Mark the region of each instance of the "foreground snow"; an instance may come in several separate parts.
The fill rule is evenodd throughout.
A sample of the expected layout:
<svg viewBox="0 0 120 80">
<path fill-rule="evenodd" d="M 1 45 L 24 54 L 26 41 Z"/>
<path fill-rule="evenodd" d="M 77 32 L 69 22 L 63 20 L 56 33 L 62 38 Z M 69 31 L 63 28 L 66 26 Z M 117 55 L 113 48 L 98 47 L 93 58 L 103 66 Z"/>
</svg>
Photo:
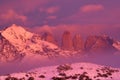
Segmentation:
<svg viewBox="0 0 120 80">
<path fill-rule="evenodd" d="M 35 69 L 25 73 L 16 73 L 5 75 L 0 77 L 0 80 L 120 80 L 120 69 L 111 68 L 111 67 L 102 66 L 94 64 L 88 63 L 76 63 L 74 64 L 67 64 L 54 66 L 46 67 Z"/>
</svg>

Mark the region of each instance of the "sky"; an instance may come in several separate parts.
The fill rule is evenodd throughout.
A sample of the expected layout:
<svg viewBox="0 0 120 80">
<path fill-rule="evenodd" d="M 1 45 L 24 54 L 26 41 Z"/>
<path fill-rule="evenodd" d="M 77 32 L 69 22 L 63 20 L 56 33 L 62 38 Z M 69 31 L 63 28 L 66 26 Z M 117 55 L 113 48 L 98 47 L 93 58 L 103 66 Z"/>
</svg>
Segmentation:
<svg viewBox="0 0 120 80">
<path fill-rule="evenodd" d="M 0 0 L 0 29 L 10 26 L 13 24 L 16 24 L 25 27 L 30 30 L 37 33 L 41 33 L 41 31 L 48 31 L 54 34 L 55 33 L 61 34 L 64 30 L 68 30 L 75 33 L 79 33 L 82 35 L 93 35 L 97 34 L 101 35 L 102 34 L 106 34 L 111 36 L 116 39 L 118 39 L 120 40 L 120 7 L 119 2 L 120 4 L 120 0 L 77 0 Z"/>
</svg>

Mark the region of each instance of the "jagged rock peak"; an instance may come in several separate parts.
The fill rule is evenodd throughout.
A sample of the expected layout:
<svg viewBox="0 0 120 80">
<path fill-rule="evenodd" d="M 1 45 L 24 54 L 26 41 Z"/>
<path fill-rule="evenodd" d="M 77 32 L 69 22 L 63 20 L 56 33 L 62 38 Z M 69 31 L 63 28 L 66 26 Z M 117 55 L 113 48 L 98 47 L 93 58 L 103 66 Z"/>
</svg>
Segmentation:
<svg viewBox="0 0 120 80">
<path fill-rule="evenodd" d="M 3 36 L 8 40 L 13 43 L 15 42 L 19 43 L 23 43 L 21 42 L 28 40 L 26 39 L 30 39 L 33 35 L 33 33 L 26 31 L 23 27 L 15 25 L 14 23 L 13 25 L 7 28 L 3 31 L 2 31 L 1 35 L 2 33 L 2 37 Z"/>
<path fill-rule="evenodd" d="M 62 49 L 67 50 L 73 50 L 73 45 L 71 33 L 69 31 L 65 31 L 63 34 L 62 39 Z"/>
<path fill-rule="evenodd" d="M 42 36 L 42 40 L 43 40 L 47 41 L 51 43 L 57 44 L 57 43 L 54 38 L 52 34 L 48 32 L 44 32 Z"/>
<path fill-rule="evenodd" d="M 22 36 L 25 38 L 30 38 L 33 34 L 30 32 L 26 31 L 23 27 L 19 26 L 18 26 L 15 24 L 13 24 L 13 25 L 7 28 L 3 31 L 2 30 L 2 35 L 6 36 L 11 35 L 9 36 L 14 36 L 12 35 L 16 36 L 16 38 L 21 35 Z"/>
<path fill-rule="evenodd" d="M 85 43 L 85 49 L 88 51 L 96 52 L 97 50 L 97 52 L 110 51 L 111 52 L 116 50 L 113 46 L 113 42 L 114 40 L 107 36 L 88 36 L 88 37 Z"/>
<path fill-rule="evenodd" d="M 109 43 L 107 44 L 113 45 L 114 41 L 115 40 L 111 37 L 107 35 L 102 35 L 102 37 Z"/>
<path fill-rule="evenodd" d="M 57 46 L 53 44 L 43 40 L 40 39 L 42 38 L 38 35 L 30 32 L 24 29 L 23 27 L 15 25 L 14 23 L 13 25 L 9 27 L 2 31 L 1 35 L 7 40 L 14 46 L 15 46 L 15 49 L 16 47 L 18 51 L 28 54 L 29 53 L 40 53 L 44 52 L 45 49 L 48 49 L 53 50 L 59 47 L 57 47 Z"/>
<path fill-rule="evenodd" d="M 23 57 L 22 55 L 11 43 L 0 34 L 0 62 L 6 62 L 20 59 Z"/>
<path fill-rule="evenodd" d="M 80 34 L 76 34 L 73 38 L 73 44 L 74 50 L 78 50 L 76 51 L 80 50 L 83 50 L 84 48 L 84 43 L 83 39 Z"/>
</svg>

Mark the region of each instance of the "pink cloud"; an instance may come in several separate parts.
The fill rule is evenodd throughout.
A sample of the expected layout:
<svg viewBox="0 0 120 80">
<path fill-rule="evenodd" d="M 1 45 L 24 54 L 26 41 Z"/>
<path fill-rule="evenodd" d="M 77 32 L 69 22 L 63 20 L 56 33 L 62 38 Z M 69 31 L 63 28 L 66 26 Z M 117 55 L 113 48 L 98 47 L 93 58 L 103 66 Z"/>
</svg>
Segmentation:
<svg viewBox="0 0 120 80">
<path fill-rule="evenodd" d="M 55 6 L 51 6 L 53 7 L 45 8 L 40 8 L 40 12 L 45 12 L 49 14 L 52 14 L 57 12 L 58 10 L 59 12 L 59 7 Z"/>
<path fill-rule="evenodd" d="M 23 21 L 23 22 L 27 20 L 27 17 L 23 15 L 21 15 L 12 10 L 8 10 L 6 13 L 2 14 L 1 13 L 0 19 L 9 21 L 10 20 L 19 20 Z"/>
<path fill-rule="evenodd" d="M 85 13 L 90 12 L 100 11 L 104 9 L 104 6 L 99 4 L 88 4 L 90 5 L 85 5 L 80 8 L 81 11 Z"/>
<path fill-rule="evenodd" d="M 53 31 L 52 32 L 53 28 L 54 27 L 51 28 L 50 26 L 46 25 L 45 25 L 41 27 L 38 26 L 33 28 L 34 29 L 28 28 L 28 29 L 33 32 L 37 33 L 48 32 L 52 33 Z"/>
<path fill-rule="evenodd" d="M 51 14 L 56 12 L 60 9 L 57 7 L 51 7 L 47 9 L 47 13 L 50 13 Z"/>
<path fill-rule="evenodd" d="M 88 24 L 84 25 L 72 24 L 73 25 L 67 24 L 60 24 L 62 25 L 51 26 L 47 25 L 35 27 L 31 29 L 29 28 L 30 31 L 35 32 L 40 34 L 41 33 L 45 32 L 49 32 L 53 34 L 56 38 L 61 38 L 62 35 L 64 31 L 67 31 L 65 30 L 69 31 L 74 35 L 75 34 L 79 34 L 84 37 L 87 37 L 89 35 L 104 35 L 105 34 L 111 36 L 115 38 L 119 38 L 119 35 L 118 35 L 120 32 L 119 33 L 120 25 L 120 24 L 114 25 L 113 24 L 110 28 L 110 25 L 102 24 Z"/>
<path fill-rule="evenodd" d="M 83 22 L 87 24 L 88 23 L 89 23 L 93 24 L 91 23 L 98 24 L 96 23 L 100 24 L 98 23 L 105 24 L 110 24 L 115 23 L 113 24 L 118 24 L 120 20 L 120 14 L 119 16 L 120 13 L 119 8 L 114 8 L 108 9 L 110 8 L 105 8 L 105 10 L 100 12 L 92 13 L 88 14 L 90 13 L 87 14 L 82 12 L 81 9 L 77 11 L 77 12 L 70 16 L 62 19 L 62 21 L 69 21 L 78 23 L 79 21 L 79 23 Z"/>
</svg>

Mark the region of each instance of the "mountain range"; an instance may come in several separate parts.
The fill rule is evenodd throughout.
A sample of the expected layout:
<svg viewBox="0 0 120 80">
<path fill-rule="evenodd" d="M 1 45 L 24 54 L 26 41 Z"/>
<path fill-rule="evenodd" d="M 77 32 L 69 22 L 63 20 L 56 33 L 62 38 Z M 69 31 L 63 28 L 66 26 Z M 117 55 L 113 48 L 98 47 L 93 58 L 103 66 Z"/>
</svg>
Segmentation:
<svg viewBox="0 0 120 80">
<path fill-rule="evenodd" d="M 114 52 L 118 50 L 120 50 L 120 42 L 118 41 L 116 41 L 108 36 L 105 35 L 101 36 L 88 36 L 85 42 L 80 35 L 81 34 L 76 34 L 72 39 L 71 33 L 69 31 L 65 31 L 62 36 L 61 42 L 61 46 L 56 42 L 52 34 L 48 33 L 45 33 L 41 35 L 30 32 L 24 29 L 23 27 L 13 24 L 13 25 L 1 31 L 0 32 L 0 62 L 5 62 L 17 60 L 20 60 L 27 56 L 38 54 L 42 57 L 40 58 L 47 57 L 62 55 L 63 56 L 68 55 L 85 52 L 92 52 L 94 53 L 98 52 L 102 53 L 103 52 Z"/>
<path fill-rule="evenodd" d="M 75 62 L 72 56 L 74 56 L 74 58 L 79 59 L 80 57 L 77 56 L 85 56 L 81 58 L 89 58 L 85 55 L 89 56 L 95 53 L 96 54 L 114 54 L 115 52 L 120 50 L 120 42 L 106 35 L 98 36 L 100 35 L 91 35 L 86 38 L 86 40 L 84 40 L 80 34 L 75 34 L 72 38 L 72 33 L 68 31 L 64 32 L 61 39 L 60 44 L 58 43 L 51 33 L 47 32 L 45 32 L 42 34 L 38 34 L 28 31 L 21 26 L 18 26 L 14 24 L 12 26 L 8 27 L 3 30 L 0 31 L 0 63 L 6 63 L 13 62 L 12 65 L 12 69 L 14 73 L 9 74 L 0 76 L 0 80 L 119 80 L 120 78 L 120 69 L 118 68 L 114 68 L 106 66 L 103 66 L 91 63 L 86 63 L 81 62 L 77 63 L 72 63 L 74 62 Z M 17 69 L 21 68 L 23 70 L 24 65 L 24 63 L 27 68 L 31 66 L 31 65 L 36 66 L 36 64 L 41 65 L 44 63 L 45 64 L 55 63 L 56 66 L 51 66 L 39 68 L 33 67 L 37 69 L 31 69 L 33 70 L 24 71 L 17 70 Z M 66 57 L 69 57 L 72 62 L 68 64 L 60 64 L 60 62 L 61 61 L 65 62 L 64 60 L 68 61 Z M 103 57 L 98 56 L 104 60 L 101 61 L 107 60 L 108 57 L 102 56 Z M 16 69 L 19 73 L 14 72 L 14 68 L 16 68 Z M 14 62 L 17 62 L 17 66 L 15 66 Z M 49 61 L 45 63 L 43 62 L 45 62 L 44 60 Z M 9 65 L 5 67 L 9 68 Z M 60 61 L 59 62 L 59 59 L 60 57 Z M 5 73 L 7 72 L 2 71 Z M 62 61 L 61 59 L 62 56 Z"/>
</svg>

